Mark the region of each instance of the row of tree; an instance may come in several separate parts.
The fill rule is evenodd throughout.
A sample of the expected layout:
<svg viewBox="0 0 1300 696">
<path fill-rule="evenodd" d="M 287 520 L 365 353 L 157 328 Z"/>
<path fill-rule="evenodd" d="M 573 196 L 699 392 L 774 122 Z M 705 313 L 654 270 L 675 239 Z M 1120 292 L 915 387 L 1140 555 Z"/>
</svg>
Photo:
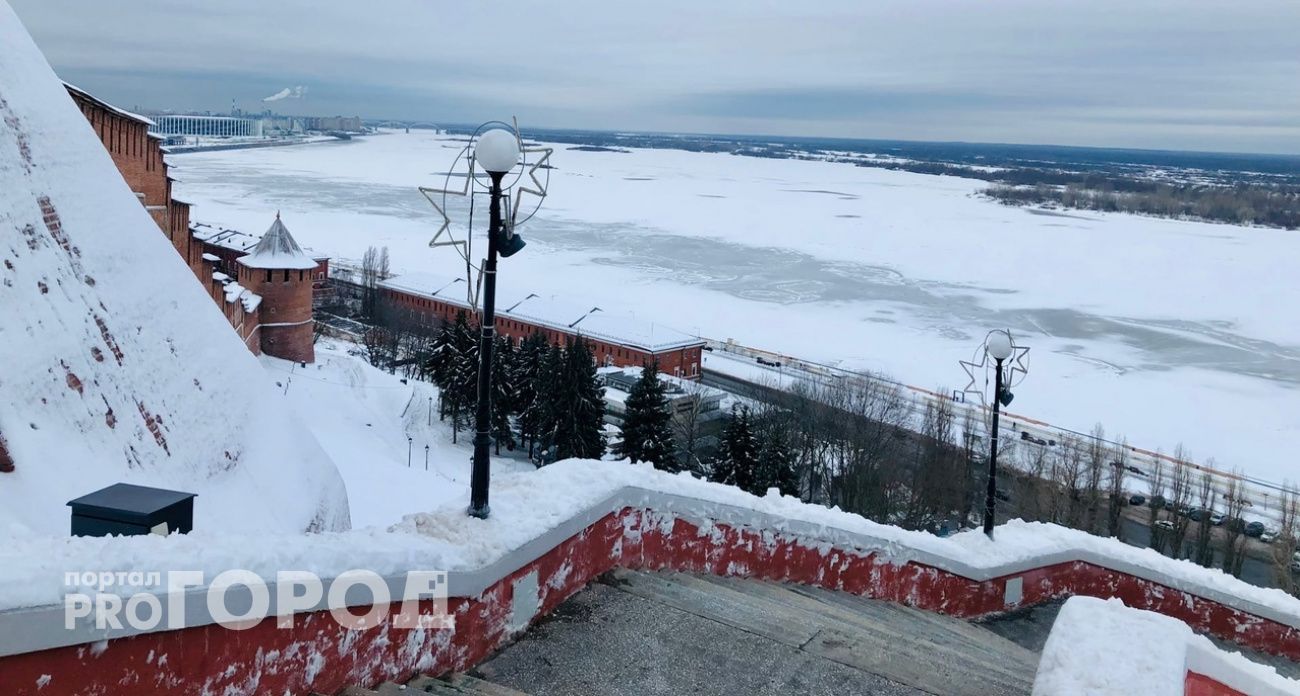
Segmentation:
<svg viewBox="0 0 1300 696">
<path fill-rule="evenodd" d="M 603 389 L 596 373 L 594 360 L 587 342 L 580 336 L 564 346 L 549 343 L 539 332 L 524 339 L 517 345 L 506 337 L 496 336 L 492 354 L 492 432 L 498 452 L 503 445 L 511 451 L 520 445 L 528 447 L 529 457 L 539 463 L 567 458 L 600 458 L 606 450 L 603 429 L 604 404 Z M 436 333 L 421 372 L 440 388 L 440 417 L 451 422 L 454 437 L 472 425 L 477 408 L 480 334 L 463 312 Z"/>
<path fill-rule="evenodd" d="M 1250 225 L 1261 225 L 1291 229 L 1300 228 L 1300 191 L 1293 187 L 1248 185 L 1230 186 L 1180 185 L 1157 184 L 1147 190 L 1129 191 L 1107 188 L 1093 188 L 1073 183 L 1065 186 L 1040 185 L 1030 186 L 994 185 L 985 190 L 985 195 L 1004 203 L 1015 205 L 1053 203 L 1069 208 L 1113 212 L 1127 212 L 1163 217 L 1196 219 Z"/>
</svg>

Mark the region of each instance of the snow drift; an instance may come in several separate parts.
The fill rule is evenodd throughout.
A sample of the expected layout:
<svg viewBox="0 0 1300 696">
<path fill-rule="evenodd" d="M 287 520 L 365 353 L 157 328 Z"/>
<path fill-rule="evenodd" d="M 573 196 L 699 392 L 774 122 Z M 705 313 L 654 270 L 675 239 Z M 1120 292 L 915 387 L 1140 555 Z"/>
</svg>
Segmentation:
<svg viewBox="0 0 1300 696">
<path fill-rule="evenodd" d="M 16 470 L 0 474 L 0 529 L 17 536 L 26 529 L 43 534 L 65 534 L 69 525 L 66 501 L 118 481 L 196 492 L 195 529 L 287 532 L 346 529 L 349 524 L 346 492 L 336 468 L 312 435 L 273 398 L 270 381 L 118 173 L 110 157 L 6 2 L 0 0 L 0 257 L 0 451 L 7 452 Z"/>
</svg>

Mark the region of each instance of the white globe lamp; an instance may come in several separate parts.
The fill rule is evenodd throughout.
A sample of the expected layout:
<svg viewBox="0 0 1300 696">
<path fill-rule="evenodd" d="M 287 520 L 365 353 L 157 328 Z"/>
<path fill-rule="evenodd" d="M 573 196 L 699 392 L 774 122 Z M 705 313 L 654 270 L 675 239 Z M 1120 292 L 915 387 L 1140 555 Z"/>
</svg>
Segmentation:
<svg viewBox="0 0 1300 696">
<path fill-rule="evenodd" d="M 474 155 L 479 167 L 492 174 L 504 174 L 514 168 L 518 160 L 520 153 L 518 141 L 514 134 L 504 129 L 491 129 L 480 135 L 477 141 Z"/>
<path fill-rule="evenodd" d="M 1008 331 L 1004 330 L 994 330 L 988 337 L 986 343 L 986 349 L 989 355 L 996 360 L 1005 360 L 1011 356 L 1013 351 L 1013 347 L 1012 340 Z"/>
</svg>

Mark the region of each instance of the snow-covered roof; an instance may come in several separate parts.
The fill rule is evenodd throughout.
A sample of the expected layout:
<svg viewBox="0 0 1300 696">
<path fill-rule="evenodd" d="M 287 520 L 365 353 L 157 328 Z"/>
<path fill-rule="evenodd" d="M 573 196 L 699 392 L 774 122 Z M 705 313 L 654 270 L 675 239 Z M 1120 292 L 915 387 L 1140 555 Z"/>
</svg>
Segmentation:
<svg viewBox="0 0 1300 696">
<path fill-rule="evenodd" d="M 625 308 L 578 304 L 569 300 L 553 297 L 543 297 L 527 292 L 505 292 L 498 290 L 497 317 L 513 319 L 575 335 L 581 335 L 656 353 L 703 344 L 703 340 L 659 323 L 646 316 L 638 317 L 636 313 Z M 469 309 L 469 305 L 463 298 L 463 286 L 447 287 L 456 280 L 452 277 L 425 273 L 404 273 L 379 282 L 384 287 L 421 297 L 432 298 Z M 433 292 L 446 288 L 435 297 Z"/>
<path fill-rule="evenodd" d="M 106 102 L 95 97 L 86 91 L 75 86 L 63 80 L 63 85 L 68 91 L 96 104 L 96 105 L 116 114 L 143 124 L 147 126 L 155 126 L 154 122 L 146 117 L 120 108 Z"/>
<path fill-rule="evenodd" d="M 261 240 L 260 236 L 203 222 L 191 222 L 190 229 L 192 236 L 200 241 L 237 252 L 248 252 L 256 247 Z M 314 254 L 312 249 L 308 247 L 302 247 L 303 252 L 317 261 L 327 258 L 326 256 Z"/>
<path fill-rule="evenodd" d="M 249 268 L 266 269 L 314 269 L 318 263 L 304 252 L 294 239 L 281 220 L 278 212 L 271 226 L 248 255 L 241 257 L 236 261 Z"/>
<path fill-rule="evenodd" d="M 0 526 L 9 541 L 21 537 L 50 548 L 68 539 L 68 500 L 120 482 L 195 493 L 195 533 L 287 533 L 346 528 L 349 520 L 345 488 L 328 454 L 276 396 L 270 379 L 196 278 L 126 184 L 98 137 L 6 2 L 0 2 L 0 246 L 5 258 L 0 294 L 7 330 L 0 331 L 1 436 L 17 471 L 0 474 Z M 302 493 L 280 500 L 287 489 Z"/>
</svg>

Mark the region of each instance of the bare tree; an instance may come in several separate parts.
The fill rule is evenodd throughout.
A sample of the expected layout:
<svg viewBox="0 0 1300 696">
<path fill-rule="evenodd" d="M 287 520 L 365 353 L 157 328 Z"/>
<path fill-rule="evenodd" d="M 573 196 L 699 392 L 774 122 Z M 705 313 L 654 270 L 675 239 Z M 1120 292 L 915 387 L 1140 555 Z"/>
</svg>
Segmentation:
<svg viewBox="0 0 1300 696">
<path fill-rule="evenodd" d="M 1244 549 L 1245 545 L 1244 522 L 1241 517 L 1245 506 L 1244 492 L 1239 471 L 1234 470 L 1228 480 L 1227 486 L 1223 495 L 1225 520 L 1221 539 L 1222 567 L 1225 572 L 1239 577 L 1245 557 Z"/>
<path fill-rule="evenodd" d="M 363 254 L 361 270 L 362 302 L 362 313 L 366 318 L 373 319 L 377 317 L 379 295 L 378 288 L 378 282 L 391 276 L 388 248 L 386 246 L 381 249 L 371 246 Z"/>
<path fill-rule="evenodd" d="M 1103 426 L 1099 423 L 1094 426 L 1090 438 L 1085 465 L 1084 479 L 1081 495 L 1084 508 L 1081 528 L 1091 534 L 1095 534 L 1099 526 L 1101 499 L 1101 488 L 1103 476 L 1108 465 L 1109 452 L 1105 444 Z"/>
<path fill-rule="evenodd" d="M 1149 510 L 1148 526 L 1149 530 L 1149 547 L 1163 553 L 1166 545 L 1168 536 L 1167 531 L 1161 525 L 1161 514 L 1167 502 L 1165 497 L 1167 493 L 1168 477 L 1167 469 L 1161 452 L 1157 450 L 1156 455 L 1151 461 L 1150 486 L 1148 502 Z"/>
<path fill-rule="evenodd" d="M 1300 589 L 1291 570 L 1297 532 L 1300 525 L 1300 495 L 1292 485 L 1287 483 L 1277 498 L 1278 528 L 1276 538 L 1269 551 L 1277 587 L 1291 594 L 1297 594 Z"/>
<path fill-rule="evenodd" d="M 1107 535 L 1122 541 L 1124 537 L 1122 521 L 1123 511 L 1126 500 L 1125 482 L 1129 464 L 1126 440 L 1121 439 L 1119 446 L 1112 454 L 1115 458 L 1108 470 L 1107 488 L 1108 492 L 1107 525 Z"/>
<path fill-rule="evenodd" d="M 1170 499 L 1173 504 L 1173 527 L 1169 535 L 1169 547 L 1167 554 L 1175 558 L 1186 557 L 1184 546 L 1190 523 L 1189 514 L 1193 497 L 1193 487 L 1190 467 L 1188 463 L 1189 455 L 1180 443 L 1175 449 L 1170 488 Z"/>
<path fill-rule="evenodd" d="M 1198 507 L 1197 516 L 1199 520 L 1193 543 L 1192 561 L 1206 567 L 1211 567 L 1214 559 L 1214 550 L 1211 543 L 1212 539 L 1213 527 L 1209 518 L 1212 513 L 1213 501 L 1213 481 L 1210 471 L 1204 470 L 1197 480 L 1195 493 Z M 1207 460 L 1206 466 L 1210 467 L 1214 460 Z"/>
</svg>

